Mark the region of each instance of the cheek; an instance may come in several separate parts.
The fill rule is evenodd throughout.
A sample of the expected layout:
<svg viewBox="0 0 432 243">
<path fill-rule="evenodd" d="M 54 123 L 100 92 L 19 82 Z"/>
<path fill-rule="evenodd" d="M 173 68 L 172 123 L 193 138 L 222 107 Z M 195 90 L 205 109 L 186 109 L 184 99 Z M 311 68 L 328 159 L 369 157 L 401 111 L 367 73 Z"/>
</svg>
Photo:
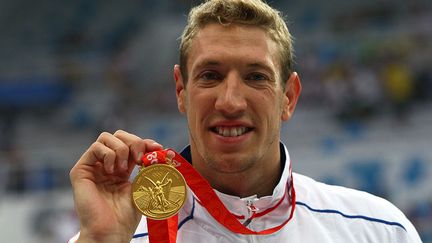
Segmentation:
<svg viewBox="0 0 432 243">
<path fill-rule="evenodd" d="M 276 123 L 280 123 L 283 119 L 285 112 L 285 103 L 281 97 L 276 94 L 275 93 L 274 99 L 271 99 L 271 101 L 267 101 L 267 105 L 263 105 L 262 109 L 264 109 L 264 110 L 268 115 L 269 122 L 274 124 Z"/>
<path fill-rule="evenodd" d="M 198 120 L 196 119 L 201 120 L 205 118 L 205 114 L 211 111 L 212 109 L 212 105 L 211 96 L 202 92 L 198 93 L 198 92 L 194 93 L 190 93 L 189 99 L 187 101 L 187 106 L 186 104 L 188 117 L 190 119 Z M 197 122 L 199 121 L 194 121 Z"/>
<path fill-rule="evenodd" d="M 260 112 L 263 112 L 271 115 L 272 116 L 277 113 L 280 114 L 280 111 L 283 106 L 282 103 L 281 95 L 279 93 L 275 92 L 270 92 L 260 95 L 254 95 L 254 101 L 259 108 Z"/>
<path fill-rule="evenodd" d="M 219 92 L 217 88 L 198 88 L 197 86 L 191 94 L 190 100 L 195 103 L 197 104 L 201 104 L 207 106 L 211 105 L 217 97 L 217 96 Z"/>
</svg>

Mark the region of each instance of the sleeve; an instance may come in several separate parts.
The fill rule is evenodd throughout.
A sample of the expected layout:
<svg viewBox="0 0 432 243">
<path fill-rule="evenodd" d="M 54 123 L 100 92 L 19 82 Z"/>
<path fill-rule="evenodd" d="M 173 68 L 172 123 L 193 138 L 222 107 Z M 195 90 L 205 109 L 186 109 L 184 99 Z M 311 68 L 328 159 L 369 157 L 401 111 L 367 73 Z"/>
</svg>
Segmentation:
<svg viewBox="0 0 432 243">
<path fill-rule="evenodd" d="M 403 221 L 404 223 L 403 224 L 405 228 L 405 231 L 401 231 L 398 233 L 397 234 L 397 242 L 402 243 L 422 243 L 422 241 L 417 231 L 413 225 L 405 216 L 402 212 L 400 212 L 402 215 L 404 219 Z"/>
</svg>

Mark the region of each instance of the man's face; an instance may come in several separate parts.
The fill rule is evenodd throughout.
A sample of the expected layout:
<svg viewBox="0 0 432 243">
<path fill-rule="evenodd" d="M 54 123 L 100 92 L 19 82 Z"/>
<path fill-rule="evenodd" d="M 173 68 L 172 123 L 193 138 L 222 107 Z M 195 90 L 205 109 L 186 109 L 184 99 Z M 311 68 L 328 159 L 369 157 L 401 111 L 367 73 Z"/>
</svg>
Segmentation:
<svg viewBox="0 0 432 243">
<path fill-rule="evenodd" d="M 226 26 L 214 23 L 208 25 L 199 31 L 192 42 L 187 63 L 188 79 L 185 87 L 178 65 L 175 69 L 176 88 L 179 110 L 187 115 L 190 135 L 190 139 L 193 162 L 195 167 L 202 167 L 222 173 L 234 173 L 241 172 L 279 158 L 279 145 L 281 121 L 289 119 L 294 109 L 300 89 L 300 85 L 295 72 L 296 92 L 290 84 L 293 74 L 284 89 L 280 78 L 280 68 L 276 45 L 261 28 L 257 27 L 233 24 Z M 294 91 L 294 99 L 289 95 Z"/>
</svg>

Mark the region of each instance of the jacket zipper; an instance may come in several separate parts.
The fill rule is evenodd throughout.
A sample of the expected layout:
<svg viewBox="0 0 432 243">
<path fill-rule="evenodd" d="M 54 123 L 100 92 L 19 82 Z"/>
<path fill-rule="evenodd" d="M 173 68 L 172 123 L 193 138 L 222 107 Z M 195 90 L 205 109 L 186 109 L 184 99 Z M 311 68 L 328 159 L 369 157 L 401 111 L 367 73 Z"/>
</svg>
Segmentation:
<svg viewBox="0 0 432 243">
<path fill-rule="evenodd" d="M 255 215 L 258 210 L 258 209 L 254 204 L 254 199 L 248 199 L 246 202 L 246 206 L 248 210 L 248 216 L 247 220 L 243 223 L 244 226 L 248 226 L 251 222 Z"/>
</svg>

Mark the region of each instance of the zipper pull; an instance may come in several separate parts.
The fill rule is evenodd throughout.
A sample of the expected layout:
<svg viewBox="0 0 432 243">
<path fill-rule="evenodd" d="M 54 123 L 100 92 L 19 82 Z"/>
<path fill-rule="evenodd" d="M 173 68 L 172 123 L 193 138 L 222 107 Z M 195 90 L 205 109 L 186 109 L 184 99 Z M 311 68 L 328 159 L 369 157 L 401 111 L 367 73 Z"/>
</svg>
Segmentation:
<svg viewBox="0 0 432 243">
<path fill-rule="evenodd" d="M 248 201 L 247 199 L 246 206 L 248 210 L 249 218 L 242 224 L 245 226 L 249 225 L 258 210 L 258 208 L 253 205 L 254 200 L 253 199 L 249 199 Z"/>
</svg>

